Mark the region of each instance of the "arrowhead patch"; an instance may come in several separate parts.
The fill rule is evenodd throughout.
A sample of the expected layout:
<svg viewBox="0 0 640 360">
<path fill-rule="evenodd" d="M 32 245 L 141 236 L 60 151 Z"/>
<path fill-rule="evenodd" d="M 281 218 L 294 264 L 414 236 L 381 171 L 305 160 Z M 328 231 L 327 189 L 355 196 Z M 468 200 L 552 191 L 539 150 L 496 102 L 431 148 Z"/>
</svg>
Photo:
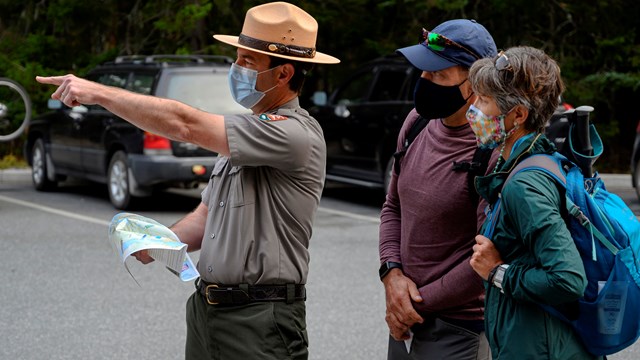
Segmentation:
<svg viewBox="0 0 640 360">
<path fill-rule="evenodd" d="M 264 114 L 259 115 L 259 119 L 263 121 L 274 121 L 287 120 L 288 118 L 287 116 L 272 114 L 268 114 L 262 113 Z"/>
</svg>

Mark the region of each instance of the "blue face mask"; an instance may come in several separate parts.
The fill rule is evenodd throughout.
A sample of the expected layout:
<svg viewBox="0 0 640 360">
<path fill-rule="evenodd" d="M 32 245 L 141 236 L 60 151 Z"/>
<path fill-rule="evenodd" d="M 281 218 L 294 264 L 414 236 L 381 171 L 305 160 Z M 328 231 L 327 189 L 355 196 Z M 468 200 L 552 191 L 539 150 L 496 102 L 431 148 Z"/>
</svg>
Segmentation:
<svg viewBox="0 0 640 360">
<path fill-rule="evenodd" d="M 232 63 L 229 73 L 228 78 L 231 94 L 235 101 L 239 104 L 248 109 L 250 109 L 256 105 L 265 96 L 267 92 L 275 88 L 277 85 L 263 92 L 255 89 L 258 75 L 275 69 L 275 67 L 261 72 L 243 67 L 236 64 Z"/>
</svg>

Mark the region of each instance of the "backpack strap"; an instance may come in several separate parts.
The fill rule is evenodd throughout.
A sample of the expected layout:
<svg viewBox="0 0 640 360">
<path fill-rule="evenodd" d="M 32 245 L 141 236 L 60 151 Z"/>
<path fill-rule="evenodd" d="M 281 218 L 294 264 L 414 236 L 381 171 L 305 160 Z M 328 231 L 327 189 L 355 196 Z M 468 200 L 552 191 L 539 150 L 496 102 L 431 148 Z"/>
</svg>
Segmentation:
<svg viewBox="0 0 640 360">
<path fill-rule="evenodd" d="M 545 155 L 533 155 L 526 158 L 515 166 L 510 172 L 502 186 L 503 190 L 509 181 L 518 173 L 526 170 L 539 169 L 551 175 L 560 183 L 564 186 L 566 186 L 566 178 L 559 168 L 557 161 L 550 157 Z M 498 200 L 490 206 L 490 211 L 487 215 L 488 224 L 485 228 L 483 234 L 487 238 L 492 239 L 498 217 L 501 212 L 502 192 L 498 193 Z"/>
<path fill-rule="evenodd" d="M 503 188 L 511 178 L 521 171 L 531 169 L 538 169 L 544 171 L 558 181 L 562 186 L 566 188 L 567 180 L 564 172 L 560 170 L 561 165 L 558 159 L 552 156 L 544 154 L 536 154 L 526 158 L 517 165 L 510 173 L 503 185 Z"/>
<path fill-rule="evenodd" d="M 453 171 L 464 171 L 468 173 L 467 180 L 469 193 L 473 202 L 477 205 L 479 201 L 479 195 L 475 188 L 475 176 L 485 176 L 493 150 L 493 149 L 477 147 L 472 158 L 471 162 L 453 162 Z"/>
<path fill-rule="evenodd" d="M 402 148 L 393 154 L 394 160 L 394 170 L 397 176 L 399 175 L 401 169 L 400 160 L 407 152 L 408 148 L 415 139 L 429 123 L 430 119 L 426 119 L 422 116 L 418 116 L 418 117 L 409 130 L 404 140 Z"/>
<path fill-rule="evenodd" d="M 520 162 L 511 172 L 502 186 L 506 186 L 507 182 L 520 171 L 529 170 L 538 170 L 543 171 L 554 178 L 560 184 L 565 188 L 567 187 L 567 179 L 565 174 L 562 169 L 562 163 L 563 157 L 554 156 L 543 154 L 537 154 L 529 157 Z M 595 227 L 589 219 L 577 205 L 566 195 L 566 208 L 569 214 L 592 235 L 592 259 L 597 262 L 595 239 L 599 241 L 615 256 L 619 251 L 618 247 L 614 244 Z M 576 186 L 582 186 L 581 183 Z"/>
</svg>

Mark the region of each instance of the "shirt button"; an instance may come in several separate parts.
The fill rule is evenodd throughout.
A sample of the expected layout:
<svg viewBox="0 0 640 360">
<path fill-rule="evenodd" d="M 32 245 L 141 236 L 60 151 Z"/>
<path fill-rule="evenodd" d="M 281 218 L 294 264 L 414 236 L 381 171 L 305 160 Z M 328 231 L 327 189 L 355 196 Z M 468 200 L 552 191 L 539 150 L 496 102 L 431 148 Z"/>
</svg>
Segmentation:
<svg viewBox="0 0 640 360">
<path fill-rule="evenodd" d="M 220 207 L 223 207 L 224 206 L 224 202 L 222 200 L 219 204 Z"/>
<path fill-rule="evenodd" d="M 214 239 L 215 237 L 215 233 L 212 233 L 210 236 L 211 239 Z"/>
<path fill-rule="evenodd" d="M 212 272 L 212 267 L 210 266 L 207 267 L 208 272 L 212 273 L 210 272 Z"/>
</svg>

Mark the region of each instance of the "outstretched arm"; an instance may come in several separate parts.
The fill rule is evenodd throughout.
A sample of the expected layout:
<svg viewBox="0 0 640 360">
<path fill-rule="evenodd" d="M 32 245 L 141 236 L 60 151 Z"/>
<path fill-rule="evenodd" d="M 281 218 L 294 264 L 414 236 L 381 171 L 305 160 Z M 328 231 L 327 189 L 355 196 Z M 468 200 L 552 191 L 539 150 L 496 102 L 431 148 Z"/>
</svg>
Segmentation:
<svg viewBox="0 0 640 360">
<path fill-rule="evenodd" d="M 229 150 L 223 116 L 204 112 L 177 101 L 135 93 L 119 88 L 107 86 L 76 77 L 72 75 L 49 77 L 36 77 L 37 82 L 58 86 L 50 98 L 58 100 L 71 107 L 81 105 L 100 105 L 125 120 L 142 129 L 174 140 L 192 143 L 216 152 L 225 156 L 229 156 Z"/>
</svg>

